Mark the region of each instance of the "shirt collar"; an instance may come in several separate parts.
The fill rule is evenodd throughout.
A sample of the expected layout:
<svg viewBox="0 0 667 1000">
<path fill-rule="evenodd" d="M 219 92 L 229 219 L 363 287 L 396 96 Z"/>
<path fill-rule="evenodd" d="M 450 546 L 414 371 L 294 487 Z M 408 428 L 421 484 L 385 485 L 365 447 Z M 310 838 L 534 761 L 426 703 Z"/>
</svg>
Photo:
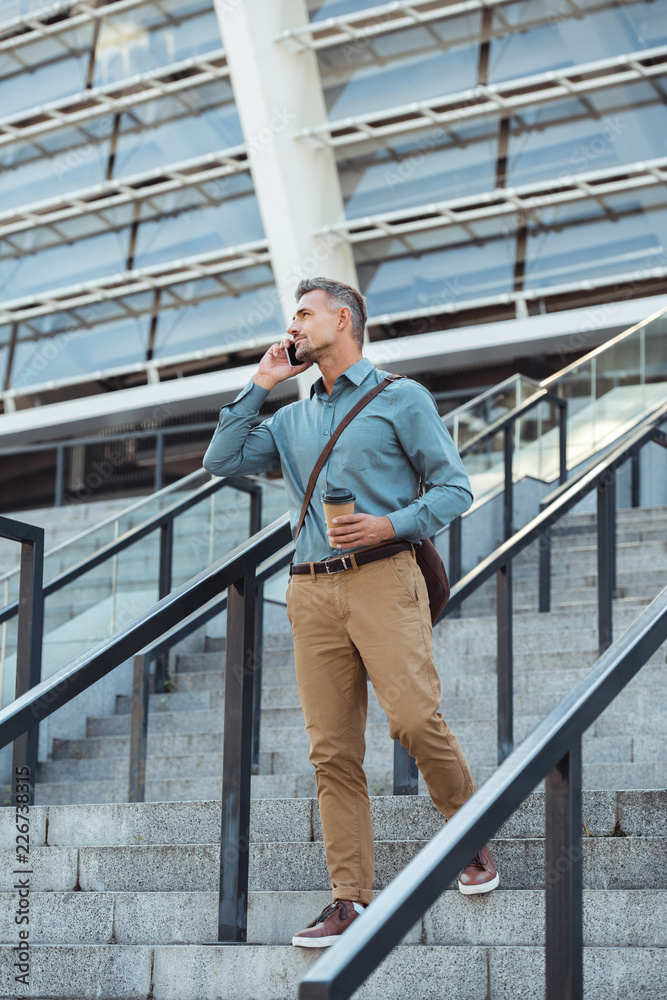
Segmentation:
<svg viewBox="0 0 667 1000">
<path fill-rule="evenodd" d="M 375 367 L 368 358 L 363 357 L 343 372 L 336 380 L 337 383 L 341 377 L 345 377 L 354 385 L 358 387 Z M 320 396 L 327 396 L 324 386 L 323 380 L 320 376 L 311 387 L 310 392 L 311 399 L 315 393 Z"/>
</svg>

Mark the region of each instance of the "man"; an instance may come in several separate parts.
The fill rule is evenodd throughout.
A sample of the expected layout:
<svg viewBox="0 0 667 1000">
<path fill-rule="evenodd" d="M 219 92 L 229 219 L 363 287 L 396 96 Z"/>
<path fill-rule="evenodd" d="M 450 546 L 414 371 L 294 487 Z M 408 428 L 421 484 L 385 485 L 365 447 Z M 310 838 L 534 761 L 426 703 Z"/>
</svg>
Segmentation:
<svg viewBox="0 0 667 1000">
<path fill-rule="evenodd" d="M 333 901 L 313 923 L 292 938 L 295 946 L 320 948 L 334 943 L 371 901 L 374 878 L 374 847 L 364 759 L 368 674 L 390 723 L 390 735 L 410 749 L 436 807 L 449 819 L 476 789 L 459 744 L 439 711 L 441 685 L 433 663 L 432 632 L 426 587 L 412 548 L 467 509 L 472 501 L 469 480 L 429 392 L 413 380 L 400 379 L 385 387 L 342 432 L 321 472 L 296 547 L 287 596 L 287 613 L 293 631 L 297 682 L 311 748 Z M 296 312 L 284 340 L 268 349 L 251 381 L 232 404 L 221 410 L 219 424 L 204 459 L 205 469 L 217 475 L 251 474 L 282 466 L 294 533 L 309 477 L 330 435 L 348 411 L 385 377 L 361 354 L 366 315 L 364 298 L 352 287 L 321 277 L 299 283 Z M 321 373 L 308 398 L 291 403 L 257 426 L 251 426 L 273 386 L 317 363 Z M 459 889 L 467 895 L 495 889 L 499 880 L 486 847 L 459 875 Z M 356 495 L 355 513 L 337 516 L 328 532 L 320 498 L 328 488 L 347 488 Z M 285 353 L 292 341 L 299 365 L 291 368 Z M 424 484 L 424 496 L 417 498 L 420 477 Z"/>
</svg>

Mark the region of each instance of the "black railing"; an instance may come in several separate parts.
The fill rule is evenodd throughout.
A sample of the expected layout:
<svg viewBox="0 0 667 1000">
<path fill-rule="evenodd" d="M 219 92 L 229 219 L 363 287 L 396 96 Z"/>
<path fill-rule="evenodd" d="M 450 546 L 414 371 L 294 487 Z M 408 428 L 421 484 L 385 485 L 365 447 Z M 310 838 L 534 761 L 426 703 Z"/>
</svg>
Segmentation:
<svg viewBox="0 0 667 1000">
<path fill-rule="evenodd" d="M 550 559 L 542 558 L 544 552 L 550 551 L 554 525 L 590 492 L 597 489 L 598 505 L 598 528 L 597 535 L 598 565 L 603 570 L 598 575 L 598 619 L 599 653 L 603 652 L 611 641 L 613 630 L 612 600 L 614 581 L 609 569 L 616 561 L 614 485 L 616 472 L 626 461 L 633 460 L 645 445 L 652 441 L 663 445 L 667 444 L 667 436 L 658 428 L 667 418 L 667 403 L 647 418 L 619 445 L 600 460 L 596 460 L 571 483 L 557 489 L 551 502 L 545 500 L 545 507 L 536 517 L 479 564 L 452 588 L 450 599 L 439 620 L 453 614 L 482 584 L 496 576 L 496 591 L 498 706 L 498 764 L 513 750 L 513 637 L 512 562 L 516 556 L 534 542 L 538 542 L 540 555 L 539 591 L 541 611 L 550 606 Z"/>
<path fill-rule="evenodd" d="M 43 612 L 42 582 L 44 547 L 44 528 L 0 515 L 0 537 L 21 543 L 16 666 L 15 698 L 19 698 L 40 682 L 41 671 Z M 27 793 L 21 788 L 21 802 L 27 802 L 23 796 L 27 794 L 29 806 L 34 802 L 34 788 L 37 759 L 38 726 L 34 725 L 15 740 L 13 751 L 11 794 L 11 805 L 16 806 L 17 784 L 14 777 L 21 775 L 21 785 L 29 787 Z"/>
<path fill-rule="evenodd" d="M 582 948 L 581 736 L 667 638 L 667 587 L 595 665 L 584 680 L 568 694 L 429 843 L 372 903 L 355 927 L 355 933 L 343 936 L 308 972 L 300 984 L 300 1000 L 345 1000 L 358 988 L 455 878 L 475 850 L 480 849 L 518 808 L 535 786 L 546 776 L 545 841 L 545 871 L 560 873 L 558 879 L 546 879 L 546 1000 L 582 1000 L 583 959 Z"/>
<path fill-rule="evenodd" d="M 425 912 L 476 850 L 481 848 L 546 775 L 546 865 L 558 871 L 564 856 L 572 862 L 558 881 L 547 885 L 547 1000 L 582 1000 L 581 790 L 581 735 L 667 637 L 667 588 L 612 649 L 612 585 L 606 575 L 615 563 L 615 528 L 614 487 L 616 472 L 626 461 L 635 461 L 642 448 L 651 441 L 667 447 L 667 436 L 658 428 L 667 418 L 667 405 L 662 406 L 619 446 L 582 473 L 575 482 L 559 490 L 555 500 L 452 588 L 450 599 L 439 621 L 454 611 L 492 575 L 497 576 L 498 770 L 371 906 L 354 936 L 342 939 L 301 981 L 300 1000 L 341 1000 L 350 996 Z M 601 658 L 585 680 L 543 721 L 515 752 L 513 746 L 513 697 L 511 561 L 532 542 L 551 547 L 554 524 L 594 489 L 598 494 L 598 633 Z M 549 587 L 549 581 L 540 580 L 540 592 Z"/>
<path fill-rule="evenodd" d="M 158 600 L 164 597 L 171 591 L 173 551 L 173 527 L 176 518 L 218 491 L 228 487 L 250 494 L 249 535 L 255 535 L 261 526 L 261 508 L 262 488 L 258 483 L 244 478 L 229 477 L 222 479 L 214 479 L 195 490 L 187 497 L 174 503 L 164 511 L 131 530 L 48 582 L 42 585 L 43 563 L 43 530 L 30 525 L 24 526 L 34 531 L 42 531 L 41 551 L 33 572 L 38 575 L 40 592 L 39 633 L 39 665 L 33 668 L 28 684 L 27 675 L 21 674 L 21 695 L 41 679 L 41 654 L 43 607 L 44 599 L 60 590 L 155 531 L 160 531 L 160 551 L 158 571 Z M 167 675 L 167 656 L 159 650 L 153 658 L 156 664 L 155 687 L 157 691 L 163 690 Z M 23 571 L 22 567 L 19 599 L 0 609 L 0 624 L 18 615 L 23 599 Z M 33 762 L 32 775 L 36 761 L 32 748 L 37 738 L 36 731 L 28 739 L 28 747 L 19 746 L 14 748 L 14 754 L 23 757 L 28 754 Z M 23 664 L 25 633 L 19 632 L 17 652 L 17 686 L 19 658 Z M 33 646 L 37 641 L 37 631 L 31 639 Z M 2 522 L 12 523 L 5 517 Z"/>
<path fill-rule="evenodd" d="M 130 738 L 130 771 L 128 791 L 128 801 L 138 802 L 144 800 L 148 717 L 148 699 L 151 663 L 168 653 L 176 644 L 189 636 L 227 608 L 228 599 L 226 591 L 168 631 L 165 635 L 135 655 L 134 664 Z M 261 702 L 261 681 L 263 638 L 263 584 L 275 573 L 286 566 L 292 558 L 293 551 L 290 543 L 285 551 L 277 553 L 264 565 L 257 568 L 255 575 L 256 586 L 255 605 L 255 630 L 253 638 L 254 664 L 252 746 L 251 753 L 251 774 L 258 773 L 259 757 Z"/>
<path fill-rule="evenodd" d="M 163 642 L 173 642 L 178 629 L 199 627 L 192 623 L 201 609 L 208 615 L 226 588 L 228 618 L 226 655 L 219 919 L 218 943 L 246 941 L 251 760 L 255 671 L 260 653 L 255 626 L 257 584 L 290 558 L 279 553 L 292 542 L 288 517 L 284 516 L 218 562 L 166 596 L 104 642 L 23 695 L 0 713 L 0 747 L 9 743 L 142 649 L 161 652 L 158 641 L 172 630 Z M 574 484 L 550 507 L 454 587 L 446 614 L 456 609 L 480 584 L 497 572 L 501 577 L 516 554 L 533 541 L 592 488 L 649 440 L 665 441 L 656 425 L 667 416 L 667 407 L 642 425 L 632 438 Z M 468 841 L 454 858 L 459 869 L 472 845 Z M 137 699 L 144 713 L 147 686 L 145 672 L 142 690 Z M 508 657 L 505 664 L 511 667 L 511 641 L 505 640 Z M 506 690 L 511 693 L 511 670 L 506 672 Z M 506 604 L 511 639 L 511 599 Z M 137 770 L 136 782 L 141 779 L 141 753 Z M 530 791 L 536 781 L 521 787 Z M 264 565 L 275 558 L 276 565 Z"/>
</svg>

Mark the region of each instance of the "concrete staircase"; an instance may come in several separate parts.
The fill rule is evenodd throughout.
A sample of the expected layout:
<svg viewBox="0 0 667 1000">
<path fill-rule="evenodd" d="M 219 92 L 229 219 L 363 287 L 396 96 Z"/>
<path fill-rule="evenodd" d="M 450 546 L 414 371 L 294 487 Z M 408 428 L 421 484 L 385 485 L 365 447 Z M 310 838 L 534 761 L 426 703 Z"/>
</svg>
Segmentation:
<svg viewBox="0 0 667 1000">
<path fill-rule="evenodd" d="M 127 804 L 129 699 L 118 697 L 115 715 L 88 719 L 86 738 L 54 741 L 53 758 L 38 765 L 36 806 L 31 809 L 31 969 L 29 990 L 14 983 L 12 946 L 17 943 L 13 812 L 0 809 L 4 862 L 0 887 L 0 939 L 4 958 L 0 974 L 0 997 L 273 1000 L 296 997 L 300 977 L 318 956 L 289 946 L 292 932 L 313 918 L 329 900 L 327 872 L 286 623 L 274 609 L 265 642 L 260 774 L 254 776 L 250 860 L 249 941 L 247 947 L 205 947 L 217 937 L 224 638 L 203 636 L 199 652 L 183 652 L 176 658 L 173 691 L 150 699 L 146 803 Z M 667 751 L 664 740 L 666 651 L 663 647 L 584 737 L 585 996 L 601 1000 L 667 997 Z M 544 957 L 543 794 L 538 788 L 498 833 L 492 845 L 502 887 L 487 898 L 465 898 L 453 889 L 446 892 L 357 995 L 370 998 L 542 998 Z M 515 573 L 515 737 L 520 741 L 596 660 L 594 518 L 572 515 L 554 543 L 554 610 L 548 616 L 536 613 L 536 555 L 528 551 Z M 482 593 L 468 612 L 436 628 L 435 650 L 443 685 L 443 710 L 466 752 L 478 784 L 493 772 L 495 761 L 495 618 L 491 617 L 492 596 Z M 366 762 L 377 847 L 377 889 L 381 889 L 440 827 L 442 820 L 426 795 L 408 798 L 385 795 L 391 788 L 392 749 L 387 724 L 371 690 Z M 615 603 L 615 635 L 619 635 L 667 579 L 667 509 L 619 512 L 619 598 Z"/>
</svg>

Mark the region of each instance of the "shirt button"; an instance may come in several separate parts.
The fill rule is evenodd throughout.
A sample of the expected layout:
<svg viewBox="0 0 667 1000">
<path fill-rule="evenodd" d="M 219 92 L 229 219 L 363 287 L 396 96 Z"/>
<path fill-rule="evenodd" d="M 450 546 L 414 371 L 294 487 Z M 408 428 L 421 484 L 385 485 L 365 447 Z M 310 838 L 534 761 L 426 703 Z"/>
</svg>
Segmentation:
<svg viewBox="0 0 667 1000">
<path fill-rule="evenodd" d="M 334 404 L 330 402 L 329 404 L 328 402 L 328 407 L 331 408 L 332 408 Z"/>
<path fill-rule="evenodd" d="M 324 430 L 326 431 L 323 431 L 323 435 L 326 436 L 328 435 L 328 431 Z"/>
</svg>

